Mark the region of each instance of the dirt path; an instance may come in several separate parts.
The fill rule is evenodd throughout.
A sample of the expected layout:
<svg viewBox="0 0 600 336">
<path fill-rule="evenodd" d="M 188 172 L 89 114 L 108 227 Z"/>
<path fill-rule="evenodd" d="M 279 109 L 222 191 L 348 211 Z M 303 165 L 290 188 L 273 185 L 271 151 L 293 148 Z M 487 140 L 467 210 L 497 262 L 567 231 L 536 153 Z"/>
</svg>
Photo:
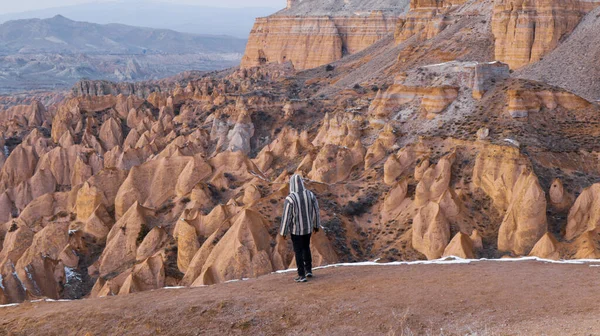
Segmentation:
<svg viewBox="0 0 600 336">
<path fill-rule="evenodd" d="M 468 264 L 340 267 L 318 270 L 315 278 L 306 284 L 292 283 L 293 273 L 274 274 L 251 280 L 193 289 L 167 289 L 124 296 L 66 302 L 27 303 L 14 307 L 0 308 L 0 335 L 209 335 L 225 334 L 272 335 L 420 335 L 424 334 L 435 335 L 600 335 L 600 268 L 587 265 L 550 264 L 529 262 L 479 262 Z"/>
</svg>

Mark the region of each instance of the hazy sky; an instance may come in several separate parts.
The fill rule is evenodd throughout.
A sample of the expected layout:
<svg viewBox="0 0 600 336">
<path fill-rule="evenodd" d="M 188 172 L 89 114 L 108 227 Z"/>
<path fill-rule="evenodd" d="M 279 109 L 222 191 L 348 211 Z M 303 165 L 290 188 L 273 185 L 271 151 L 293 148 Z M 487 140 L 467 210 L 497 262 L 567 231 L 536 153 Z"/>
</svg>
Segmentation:
<svg viewBox="0 0 600 336">
<path fill-rule="evenodd" d="M 0 0 L 2 4 L 0 13 L 16 12 L 27 11 L 46 8 L 57 7 L 79 4 L 83 3 L 98 2 L 131 1 L 133 0 L 19 0 L 15 1 L 11 0 Z M 134 0 L 137 1 L 155 1 L 204 6 L 219 7 L 266 7 L 283 8 L 286 4 L 286 0 Z"/>
</svg>

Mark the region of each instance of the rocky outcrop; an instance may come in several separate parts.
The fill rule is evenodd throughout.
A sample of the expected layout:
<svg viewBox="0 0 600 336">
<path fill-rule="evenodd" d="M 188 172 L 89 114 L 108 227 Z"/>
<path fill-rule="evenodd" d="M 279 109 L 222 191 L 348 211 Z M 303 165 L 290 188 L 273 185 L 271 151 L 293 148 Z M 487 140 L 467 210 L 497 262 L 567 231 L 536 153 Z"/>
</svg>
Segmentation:
<svg viewBox="0 0 600 336">
<path fill-rule="evenodd" d="M 291 62 L 295 69 L 299 70 L 312 68 L 336 61 L 346 54 L 351 54 L 362 50 L 394 31 L 398 19 L 394 16 L 390 16 L 378 11 L 373 11 L 369 15 L 352 17 L 309 16 L 299 17 L 273 16 L 257 19 L 250 35 L 242 62 L 242 67 L 251 67 L 269 63 L 278 63 Z"/>
<path fill-rule="evenodd" d="M 455 236 L 450 242 L 444 251 L 443 257 L 454 256 L 459 257 L 465 259 L 475 259 L 474 250 L 474 245 L 468 235 L 458 232 Z"/>
<path fill-rule="evenodd" d="M 565 235 L 566 240 L 571 240 L 587 232 L 594 232 L 599 229 L 598 224 L 600 221 L 600 211 L 598 211 L 600 203 L 600 184 L 595 184 L 585 189 L 576 200 L 569 212 Z"/>
<path fill-rule="evenodd" d="M 553 237 L 551 233 L 546 233 L 534 246 L 529 255 L 534 256 L 545 259 L 558 260 L 560 259 L 559 244 L 557 240 Z"/>
<path fill-rule="evenodd" d="M 504 0 L 495 2 L 492 24 L 492 30 L 495 37 L 495 58 L 510 65 L 511 69 L 517 69 L 540 60 L 546 54 L 557 46 L 562 38 L 572 32 L 585 14 L 600 4 L 596 1 L 574 0 L 567 1 L 553 0 Z"/>
<path fill-rule="evenodd" d="M 42 126 L 43 122 L 51 118 L 52 117 L 51 113 L 47 111 L 46 107 L 40 101 L 34 101 L 29 105 L 20 105 L 14 106 L 1 113 L 0 122 L 5 123 L 9 121 L 17 123 L 24 126 L 33 127 Z"/>
<path fill-rule="evenodd" d="M 117 222 L 110 231 L 107 238 L 106 246 L 98 262 L 99 273 L 102 278 L 113 277 L 128 268 L 136 261 L 137 251 L 139 246 L 142 242 L 143 237 L 145 237 L 145 232 L 149 232 L 147 216 L 151 215 L 151 211 L 141 206 L 136 201 L 129 209 Z"/>
<path fill-rule="evenodd" d="M 214 247 L 208 256 L 197 279 L 193 282 L 193 286 L 198 285 L 208 285 L 229 280 L 253 277 L 271 272 L 273 268 L 269 253 L 270 249 L 270 240 L 267 231 L 267 224 L 260 214 L 250 210 L 243 210 L 235 219 L 232 226 Z"/>
<path fill-rule="evenodd" d="M 433 118 L 443 112 L 462 94 L 469 93 L 474 99 L 479 99 L 497 83 L 502 81 L 509 77 L 509 69 L 507 65 L 499 62 L 461 62 L 453 61 L 447 63 L 431 65 L 421 67 L 416 71 L 412 71 L 398 75 L 393 84 L 386 91 L 380 90 L 369 107 L 369 115 L 377 121 L 387 118 L 397 118 L 398 113 L 416 107 L 425 111 L 426 117 Z"/>
<path fill-rule="evenodd" d="M 502 251 L 510 251 L 518 255 L 528 254 L 535 244 L 547 232 L 546 209 L 546 196 L 539 184 L 538 178 L 531 171 L 523 157 L 519 154 L 518 150 L 506 147 L 489 146 L 478 155 L 474 170 L 473 182 L 485 191 L 492 200 L 499 211 L 505 214 L 498 234 L 498 248 Z"/>
<path fill-rule="evenodd" d="M 458 6 L 464 4 L 467 0 L 410 0 L 410 9 L 405 18 L 401 19 L 396 28 L 395 37 L 397 43 L 401 43 L 411 37 L 416 35 L 418 39 L 423 40 L 429 39 L 436 36 L 455 20 L 448 15 Z"/>
<path fill-rule="evenodd" d="M 549 191 L 549 197 L 551 205 L 556 209 L 560 211 L 564 211 L 569 209 L 573 204 L 574 197 L 565 189 L 563 184 L 560 179 L 555 179 L 552 184 Z"/>
<path fill-rule="evenodd" d="M 531 113 L 540 112 L 543 108 L 549 111 L 552 111 L 559 107 L 569 110 L 583 109 L 587 107 L 591 104 L 584 99 L 571 93 L 563 91 L 550 91 L 508 90 L 508 112 L 512 118 L 526 118 Z"/>
</svg>

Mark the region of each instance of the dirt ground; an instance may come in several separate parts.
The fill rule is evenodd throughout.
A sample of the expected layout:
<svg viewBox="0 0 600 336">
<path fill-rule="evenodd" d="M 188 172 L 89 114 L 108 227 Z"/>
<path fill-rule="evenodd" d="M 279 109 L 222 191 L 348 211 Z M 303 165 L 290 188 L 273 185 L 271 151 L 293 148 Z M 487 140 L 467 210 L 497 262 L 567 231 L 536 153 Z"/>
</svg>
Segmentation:
<svg viewBox="0 0 600 336">
<path fill-rule="evenodd" d="M 485 261 L 466 264 L 432 265 L 370 266 L 339 267 L 316 270 L 316 277 L 306 284 L 297 284 L 292 281 L 295 273 L 273 274 L 250 280 L 199 288 L 166 289 L 123 296 L 65 302 L 40 302 L 0 308 L 0 335 L 265 335 L 556 335 L 600 335 L 600 268 L 591 265 L 553 264 L 532 261 L 522 262 Z"/>
</svg>

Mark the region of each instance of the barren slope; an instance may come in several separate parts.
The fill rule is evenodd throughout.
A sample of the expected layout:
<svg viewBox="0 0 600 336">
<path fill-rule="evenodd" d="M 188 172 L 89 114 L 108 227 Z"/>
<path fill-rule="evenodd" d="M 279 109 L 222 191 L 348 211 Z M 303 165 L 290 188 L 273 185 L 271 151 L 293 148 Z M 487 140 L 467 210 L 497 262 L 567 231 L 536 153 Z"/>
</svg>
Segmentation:
<svg viewBox="0 0 600 336">
<path fill-rule="evenodd" d="M 76 301 L 27 303 L 14 307 L 0 308 L 0 335 L 191 335 L 310 335 L 314 334 L 343 335 L 355 334 L 384 335 L 599 335 L 600 323 L 598 319 L 600 294 L 597 290 L 598 268 L 587 265 L 548 264 L 539 262 L 490 262 L 446 265 L 374 266 L 332 268 L 318 270 L 315 278 L 305 285 L 291 282 L 292 274 L 273 274 L 252 280 L 193 289 L 166 289 L 124 296 Z"/>
</svg>

